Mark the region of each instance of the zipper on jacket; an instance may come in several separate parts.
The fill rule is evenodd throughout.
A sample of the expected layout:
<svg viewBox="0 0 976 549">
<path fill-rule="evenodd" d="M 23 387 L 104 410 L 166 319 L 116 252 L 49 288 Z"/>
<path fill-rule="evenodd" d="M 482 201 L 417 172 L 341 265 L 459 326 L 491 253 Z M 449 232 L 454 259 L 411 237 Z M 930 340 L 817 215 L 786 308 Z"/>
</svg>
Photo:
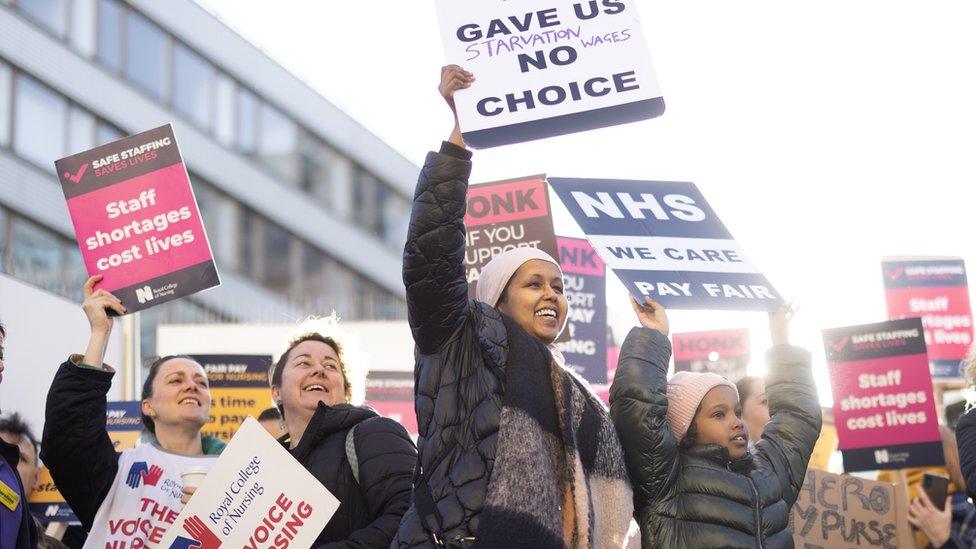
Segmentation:
<svg viewBox="0 0 976 549">
<path fill-rule="evenodd" d="M 745 475 L 745 476 L 749 483 L 752 490 L 755 502 L 755 507 L 754 507 L 756 522 L 756 530 L 757 540 L 761 549 L 765 548 L 765 546 L 762 532 L 761 511 L 761 503 L 759 493 L 754 481 L 749 475 Z"/>
</svg>

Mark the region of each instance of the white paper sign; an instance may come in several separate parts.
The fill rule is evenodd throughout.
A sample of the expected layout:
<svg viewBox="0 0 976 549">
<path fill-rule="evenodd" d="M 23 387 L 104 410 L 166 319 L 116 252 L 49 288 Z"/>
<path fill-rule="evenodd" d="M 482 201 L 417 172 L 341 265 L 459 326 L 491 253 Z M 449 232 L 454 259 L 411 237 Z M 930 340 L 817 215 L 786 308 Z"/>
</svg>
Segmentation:
<svg viewBox="0 0 976 549">
<path fill-rule="evenodd" d="M 278 549 L 310 547 L 338 508 L 340 502 L 277 442 L 260 425 L 252 416 L 245 420 L 200 487 L 169 529 L 157 547 L 173 549 L 228 549 L 249 548 L 254 549 L 274 547 Z"/>
<path fill-rule="evenodd" d="M 664 105 L 633 0 L 436 0 L 447 63 L 461 66 L 475 75 L 476 81 L 471 88 L 456 93 L 456 103 L 464 139 L 471 146 L 481 148 L 521 142 L 652 118 L 663 113 Z"/>
</svg>

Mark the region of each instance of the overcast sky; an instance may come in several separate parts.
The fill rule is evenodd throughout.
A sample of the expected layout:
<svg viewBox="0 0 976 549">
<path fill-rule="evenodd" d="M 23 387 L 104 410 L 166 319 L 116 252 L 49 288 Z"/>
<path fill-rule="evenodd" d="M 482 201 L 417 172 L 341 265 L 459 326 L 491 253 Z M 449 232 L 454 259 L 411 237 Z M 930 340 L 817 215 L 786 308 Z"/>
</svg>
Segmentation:
<svg viewBox="0 0 976 549">
<path fill-rule="evenodd" d="M 737 240 L 780 292 L 801 305 L 793 340 L 815 351 L 821 394 L 830 399 L 819 329 L 885 320 L 885 310 L 879 262 L 884 255 L 955 255 L 976 266 L 976 161 L 976 7 L 968 1 L 828 0 L 813 2 L 688 0 L 666 2 L 638 0 L 637 5 L 668 110 L 661 118 L 635 124 L 476 152 L 473 183 L 539 173 L 562 176 L 694 181 Z M 451 118 L 436 90 L 443 53 L 434 5 L 430 0 L 355 2 L 200 0 L 205 6 L 416 164 L 450 132 Z M 768 343 L 764 315 L 757 313 L 672 312 L 672 332 L 750 326 L 756 359 Z M 611 315 L 619 334 L 634 322 L 622 285 L 611 281 Z M 556 233 L 582 236 L 565 212 L 557 212 Z M 762 360 L 753 360 L 756 372 L 763 371 Z"/>
</svg>

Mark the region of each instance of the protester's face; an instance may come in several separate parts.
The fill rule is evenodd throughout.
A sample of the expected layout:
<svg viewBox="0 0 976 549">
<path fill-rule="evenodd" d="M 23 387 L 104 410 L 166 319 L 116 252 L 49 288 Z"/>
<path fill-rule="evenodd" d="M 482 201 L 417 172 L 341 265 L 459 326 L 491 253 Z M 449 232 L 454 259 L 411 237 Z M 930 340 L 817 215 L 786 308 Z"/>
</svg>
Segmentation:
<svg viewBox="0 0 976 549">
<path fill-rule="evenodd" d="M 320 403 L 332 406 L 346 402 L 346 398 L 342 368 L 338 354 L 332 346 L 321 341 L 309 340 L 300 343 L 291 350 L 282 372 L 280 386 L 273 387 L 273 397 L 284 409 L 284 418 L 310 418 Z"/>
<path fill-rule="evenodd" d="M 499 311 L 509 316 L 530 334 L 547 344 L 555 340 L 564 324 L 568 309 L 568 304 L 563 292 L 563 280 L 557 266 L 549 261 L 534 259 L 523 264 L 510 279 L 504 293 L 504 300 L 498 303 L 497 307 Z"/>
<path fill-rule="evenodd" d="M 758 441 L 761 437 L 765 425 L 769 422 L 770 418 L 765 388 L 764 380 L 760 378 L 753 381 L 749 396 L 742 403 L 742 418 L 745 423 L 749 437 L 752 441 Z"/>
<path fill-rule="evenodd" d="M 188 421 L 201 427 L 209 420 L 210 410 L 212 399 L 206 374 L 201 365 L 191 360 L 180 358 L 175 358 L 167 361 L 160 366 L 152 385 L 153 395 L 142 402 L 143 413 L 152 418 L 157 426 L 164 425 L 176 426 Z"/>
<path fill-rule="evenodd" d="M 39 470 L 37 463 L 37 456 L 33 445 L 27 437 L 23 436 L 19 437 L 7 432 L 0 432 L 0 436 L 5 442 L 17 445 L 19 452 L 19 458 L 17 469 L 26 493 L 29 493 L 36 489 L 38 484 Z"/>
<path fill-rule="evenodd" d="M 715 444 L 726 447 L 732 460 L 744 458 L 747 451 L 747 437 L 736 392 L 729 387 L 723 385 L 711 389 L 703 399 L 694 420 L 696 425 L 698 435 L 696 439 L 696 444 Z"/>
</svg>

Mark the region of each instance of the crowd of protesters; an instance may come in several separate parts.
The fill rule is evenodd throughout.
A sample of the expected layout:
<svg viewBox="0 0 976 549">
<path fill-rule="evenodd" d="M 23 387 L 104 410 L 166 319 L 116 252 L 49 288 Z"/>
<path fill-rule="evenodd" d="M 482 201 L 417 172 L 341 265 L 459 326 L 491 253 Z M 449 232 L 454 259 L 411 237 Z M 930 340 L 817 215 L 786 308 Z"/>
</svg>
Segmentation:
<svg viewBox="0 0 976 549">
<path fill-rule="evenodd" d="M 261 413 L 260 422 L 341 504 L 316 541 L 316 548 L 524 547 L 528 548 L 793 547 L 789 518 L 821 430 L 821 411 L 808 351 L 789 345 L 790 308 L 784 307 L 769 316 L 771 341 L 766 378 L 746 377 L 736 384 L 717 374 L 682 372 L 667 376 L 671 352 L 667 311 L 656 301 L 631 299 L 637 322 L 622 345 L 607 408 L 584 380 L 570 370 L 554 344 L 570 313 L 558 260 L 535 248 L 518 248 L 496 255 L 482 270 L 470 299 L 465 266 L 465 206 L 473 155 L 462 139 L 453 93 L 470 86 L 475 76 L 454 65 L 442 69 L 439 91 L 455 115 L 451 136 L 426 158 L 416 188 L 403 261 L 410 327 L 415 344 L 415 407 L 419 436 L 415 443 L 401 425 L 364 406 L 365 374 L 335 316 L 305 320 L 283 343 L 267 375 L 274 408 Z M 39 457 L 87 533 L 86 547 L 105 547 L 110 520 L 135 514 L 141 497 L 149 497 L 177 513 L 194 494 L 194 489 L 168 490 L 163 486 L 181 486 L 180 470 L 213 466 L 226 442 L 201 434 L 210 414 L 211 396 L 206 370 L 190 356 L 166 356 L 151 362 L 141 396 L 144 443 L 118 454 L 106 432 L 106 399 L 115 371 L 103 361 L 115 315 L 126 312 L 120 300 L 101 288 L 98 275 L 85 282 L 83 308 L 89 324 L 89 344 L 82 354 L 71 354 L 58 370 L 48 393 L 42 445 L 16 413 L 0 419 L 0 549 L 62 546 L 44 533 L 26 508 L 27 495 L 38 483 Z M 942 427 L 950 489 L 944 510 L 912 485 L 909 521 L 932 547 L 976 547 L 976 511 L 969 499 L 976 491 L 976 410 L 961 417 L 956 431 Z M 0 324 L 0 381 L 6 331 Z"/>
</svg>

